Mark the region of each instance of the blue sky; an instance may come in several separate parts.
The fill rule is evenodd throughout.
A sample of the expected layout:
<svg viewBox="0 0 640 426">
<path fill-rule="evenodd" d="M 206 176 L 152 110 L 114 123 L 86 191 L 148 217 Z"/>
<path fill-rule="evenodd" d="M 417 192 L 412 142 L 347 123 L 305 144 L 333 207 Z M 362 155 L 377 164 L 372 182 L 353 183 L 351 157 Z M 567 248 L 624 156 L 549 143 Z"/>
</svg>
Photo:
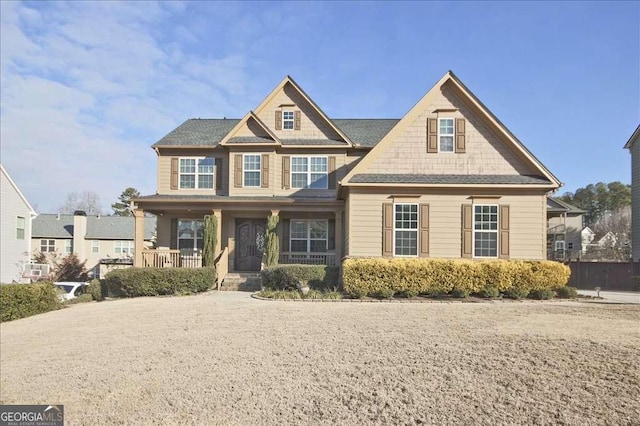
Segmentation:
<svg viewBox="0 0 640 426">
<path fill-rule="evenodd" d="M 254 109 L 286 74 L 291 75 L 331 118 L 401 118 L 447 70 L 451 69 L 565 185 L 560 194 L 600 180 L 630 182 L 630 156 L 622 147 L 640 121 L 640 2 L 344 2 L 314 3 L 146 2 L 1 2 L 0 159 L 39 213 L 56 211 L 71 191 L 96 191 L 106 214 L 124 187 L 134 186 L 146 195 L 156 191 L 156 156 L 149 146 L 188 118 L 242 117 L 248 110 Z"/>
</svg>

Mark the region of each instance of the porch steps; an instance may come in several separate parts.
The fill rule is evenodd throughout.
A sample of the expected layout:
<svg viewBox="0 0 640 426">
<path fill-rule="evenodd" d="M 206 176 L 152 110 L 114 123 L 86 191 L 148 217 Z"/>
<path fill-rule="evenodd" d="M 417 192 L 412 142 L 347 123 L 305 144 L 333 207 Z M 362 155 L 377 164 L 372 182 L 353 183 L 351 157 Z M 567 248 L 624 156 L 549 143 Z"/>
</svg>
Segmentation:
<svg viewBox="0 0 640 426">
<path fill-rule="evenodd" d="M 261 278 L 259 273 L 250 272 L 246 273 L 241 272 L 239 273 L 228 273 L 221 284 L 220 289 L 222 291 L 259 291 L 261 287 Z"/>
</svg>

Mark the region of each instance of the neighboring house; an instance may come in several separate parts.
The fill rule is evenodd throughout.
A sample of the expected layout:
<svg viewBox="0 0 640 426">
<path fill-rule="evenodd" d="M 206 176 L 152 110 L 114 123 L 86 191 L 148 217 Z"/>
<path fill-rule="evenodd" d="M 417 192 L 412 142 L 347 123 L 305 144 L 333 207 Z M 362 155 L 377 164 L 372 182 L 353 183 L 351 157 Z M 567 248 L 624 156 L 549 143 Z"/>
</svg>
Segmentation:
<svg viewBox="0 0 640 426">
<path fill-rule="evenodd" d="M 83 211 L 77 211 L 74 215 L 66 214 L 42 214 L 33 220 L 33 234 L 31 240 L 31 253 L 40 252 L 55 255 L 61 258 L 74 252 L 82 262 L 86 260 L 86 268 L 91 271 L 93 276 L 99 276 L 100 263 L 132 263 L 134 252 L 134 218 L 130 216 L 87 216 Z M 144 218 L 143 248 L 151 247 L 155 231 L 155 217 Z"/>
<path fill-rule="evenodd" d="M 496 259 L 546 259 L 547 195 L 562 183 L 484 106 L 452 72 L 447 72 L 402 119 L 330 119 L 293 79 L 287 76 L 256 108 L 241 119 L 189 119 L 153 145 L 158 157 L 157 194 L 136 198 L 136 223 L 141 225 L 145 211 L 158 215 L 157 252 L 136 250 L 135 265 L 154 266 L 171 251 L 190 254 L 203 248 L 203 216 L 213 213 L 218 219 L 220 270 L 257 271 L 261 268 L 265 222 L 269 215 L 279 215 L 280 263 L 306 263 L 339 265 L 344 256 L 376 256 Z M 141 233 L 136 231 L 136 241 L 141 241 Z M 170 264 L 181 263 L 175 256 Z"/>
<path fill-rule="evenodd" d="M 596 234 L 592 229 L 587 226 L 585 226 L 582 230 L 581 232 L 582 250 L 581 249 L 582 254 L 585 254 L 588 246 L 593 243 L 594 240 L 596 236 Z"/>
<path fill-rule="evenodd" d="M 629 149 L 632 159 L 632 176 L 631 180 L 632 200 L 632 205 L 631 234 L 632 258 L 634 263 L 640 262 L 640 143 L 637 142 L 640 138 L 640 124 L 638 126 L 624 146 L 625 149 Z"/>
<path fill-rule="evenodd" d="M 0 245 L 0 283 L 23 282 L 29 282 L 29 280 L 22 277 L 24 264 L 30 261 L 31 219 L 36 216 L 36 212 L 9 175 L 4 166 L 0 164 L 0 220 L 1 224 Z"/>
<path fill-rule="evenodd" d="M 547 197 L 547 216 L 548 220 L 547 239 L 547 259 L 560 260 L 575 259 L 579 257 L 583 249 L 582 239 L 583 217 L 585 211 L 580 209 L 557 198 Z"/>
</svg>

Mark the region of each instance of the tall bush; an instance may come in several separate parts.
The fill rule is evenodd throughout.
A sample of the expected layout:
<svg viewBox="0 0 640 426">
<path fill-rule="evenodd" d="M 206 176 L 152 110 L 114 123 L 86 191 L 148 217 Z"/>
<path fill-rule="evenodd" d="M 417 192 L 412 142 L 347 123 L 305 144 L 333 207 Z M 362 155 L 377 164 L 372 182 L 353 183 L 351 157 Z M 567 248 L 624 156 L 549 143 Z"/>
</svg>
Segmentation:
<svg viewBox="0 0 640 426">
<path fill-rule="evenodd" d="M 266 266 L 270 267 L 278 264 L 279 258 L 279 239 L 277 233 L 277 227 L 279 220 L 279 216 L 273 214 L 268 217 L 266 229 Z"/>
<path fill-rule="evenodd" d="M 22 318 L 62 308 L 55 286 L 50 283 L 39 283 L 37 284 L 14 284 L 0 285 L 0 321 L 8 321 Z"/>
<path fill-rule="evenodd" d="M 216 253 L 215 252 L 217 244 L 217 235 L 218 223 L 216 215 L 205 215 L 204 220 L 204 231 L 203 254 L 203 266 L 208 267 L 214 267 Z"/>
</svg>

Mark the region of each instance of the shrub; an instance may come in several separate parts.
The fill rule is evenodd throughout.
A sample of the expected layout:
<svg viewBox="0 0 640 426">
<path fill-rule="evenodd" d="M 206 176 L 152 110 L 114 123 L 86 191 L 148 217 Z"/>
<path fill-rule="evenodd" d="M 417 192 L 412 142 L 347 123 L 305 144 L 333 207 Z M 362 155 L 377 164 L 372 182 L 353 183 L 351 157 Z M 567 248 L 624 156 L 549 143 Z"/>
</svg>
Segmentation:
<svg viewBox="0 0 640 426">
<path fill-rule="evenodd" d="M 394 289 L 388 288 L 382 288 L 373 294 L 375 297 L 383 299 L 388 299 L 393 297 L 395 293 Z"/>
<path fill-rule="evenodd" d="M 64 302 L 65 305 L 69 305 L 81 303 L 90 302 L 94 300 L 92 295 L 90 294 L 82 294 L 72 299 L 68 300 Z"/>
<path fill-rule="evenodd" d="M 62 305 L 58 297 L 55 286 L 50 283 L 41 283 L 37 284 L 9 284 L 0 286 L 0 321 L 8 321 L 23 318 L 53 310 L 60 309 Z"/>
<path fill-rule="evenodd" d="M 323 293 L 320 291 L 315 289 L 311 289 L 306 295 L 304 294 L 303 293 L 302 298 L 307 299 L 322 299 Z"/>
<path fill-rule="evenodd" d="M 335 266 L 315 265 L 279 265 L 263 269 L 261 273 L 263 287 L 267 289 L 278 290 L 298 290 L 298 284 L 307 284 L 310 288 L 321 290 L 331 288 L 337 286 L 339 281 L 339 267 Z"/>
<path fill-rule="evenodd" d="M 453 297 L 458 298 L 467 298 L 470 294 L 469 290 L 465 288 L 454 288 L 451 293 Z"/>
<path fill-rule="evenodd" d="M 554 297 L 555 293 L 553 290 L 550 290 L 546 289 L 540 290 L 536 289 L 531 291 L 528 296 L 529 298 L 539 300 L 548 300 Z"/>
<path fill-rule="evenodd" d="M 556 294 L 558 298 L 566 299 L 569 298 L 575 298 L 578 296 L 577 289 L 574 287 L 568 286 L 564 286 L 556 289 Z"/>
<path fill-rule="evenodd" d="M 528 295 L 530 291 L 521 287 L 514 287 L 507 289 L 505 292 L 505 296 L 509 298 L 518 300 L 519 299 L 526 298 Z"/>
<path fill-rule="evenodd" d="M 206 291 L 212 288 L 216 280 L 216 272 L 214 268 L 129 268 L 110 271 L 105 278 L 105 285 L 101 297 L 130 297 L 191 294 Z"/>
<path fill-rule="evenodd" d="M 488 298 L 495 298 L 499 297 L 500 292 L 497 287 L 488 286 L 488 287 L 483 288 L 479 293 L 481 297 Z"/>
<path fill-rule="evenodd" d="M 102 289 L 103 285 L 100 279 L 93 279 L 90 283 L 87 289 L 87 293 L 91 294 L 92 299 L 97 301 L 101 301 L 103 300 L 102 293 Z"/>
</svg>

